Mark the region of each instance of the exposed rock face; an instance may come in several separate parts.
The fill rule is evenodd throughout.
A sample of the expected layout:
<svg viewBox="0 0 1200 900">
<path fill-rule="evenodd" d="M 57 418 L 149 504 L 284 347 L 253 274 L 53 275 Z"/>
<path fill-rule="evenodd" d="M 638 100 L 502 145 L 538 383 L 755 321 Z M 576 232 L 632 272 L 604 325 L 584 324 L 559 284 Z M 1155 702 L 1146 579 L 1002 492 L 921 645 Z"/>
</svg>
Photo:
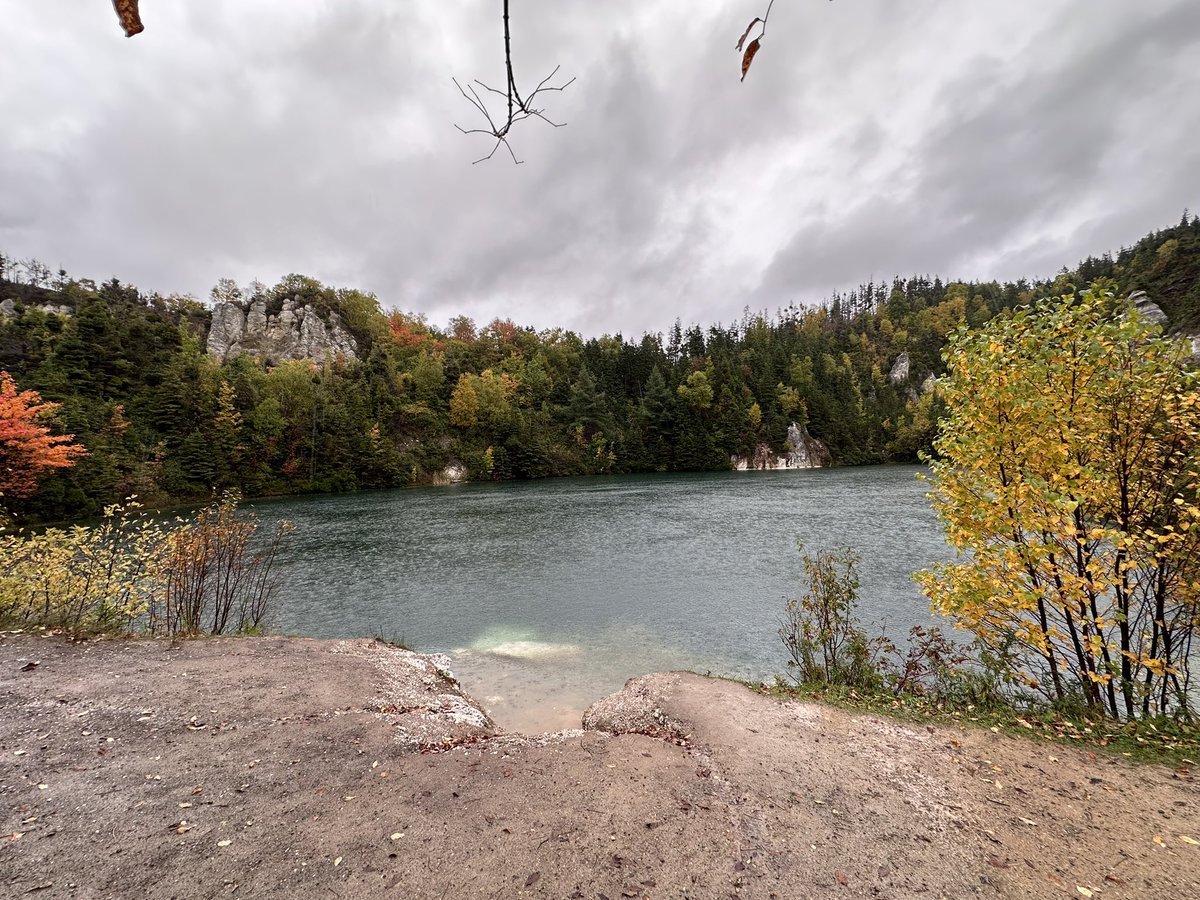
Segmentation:
<svg viewBox="0 0 1200 900">
<path fill-rule="evenodd" d="M 468 480 L 469 473 L 466 466 L 460 461 L 456 459 L 452 459 L 445 469 L 438 473 L 435 473 L 432 478 L 432 484 L 440 486 L 462 483 Z"/>
<path fill-rule="evenodd" d="M 1167 331 L 1171 328 L 1169 319 L 1161 308 L 1151 300 L 1145 291 L 1136 291 L 1131 293 L 1127 299 L 1128 304 L 1147 321 L 1157 325 Z M 1200 334 L 1187 332 L 1175 332 L 1175 336 L 1184 344 L 1184 348 L 1188 355 L 1185 360 L 1192 365 L 1200 365 Z"/>
<path fill-rule="evenodd" d="M 73 316 L 73 310 L 71 306 L 64 304 L 51 304 L 47 303 L 26 307 L 26 309 L 38 309 L 45 313 L 68 317 Z M 11 298 L 7 298 L 0 303 L 0 317 L 5 318 L 17 317 L 18 313 L 16 306 Z"/>
<path fill-rule="evenodd" d="M 789 449 L 786 454 L 775 453 L 767 444 L 757 444 L 753 456 L 749 457 L 735 455 L 731 457 L 731 466 L 735 471 L 766 470 L 789 468 L 815 468 L 827 466 L 830 461 L 830 455 L 826 447 L 818 440 L 809 435 L 806 428 L 792 423 L 788 430 L 788 441 Z"/>
<path fill-rule="evenodd" d="M 889 379 L 892 384 L 898 386 L 904 383 L 908 380 L 910 373 L 910 356 L 907 351 L 903 351 L 897 358 L 890 371 L 889 375 Z"/>
<path fill-rule="evenodd" d="M 788 441 L 791 448 L 789 455 L 789 466 L 797 468 L 814 468 L 827 466 L 830 461 L 830 455 L 828 450 L 822 442 L 812 437 L 804 426 L 799 426 L 793 422 L 790 426 L 788 432 Z"/>
<path fill-rule="evenodd" d="M 1165 329 L 1168 325 L 1168 318 L 1161 308 L 1149 298 L 1145 291 L 1135 291 L 1129 295 L 1128 302 L 1144 319 Z"/>
<path fill-rule="evenodd" d="M 319 363 L 340 356 L 346 359 L 357 359 L 357 343 L 335 312 L 329 312 L 328 326 L 311 306 L 304 305 L 298 296 L 285 301 L 278 315 L 268 315 L 265 300 L 257 299 L 247 307 L 237 303 L 220 303 L 214 307 L 207 345 L 208 354 L 224 361 L 241 354 L 253 355 L 272 363 L 287 359 L 311 359 Z"/>
</svg>

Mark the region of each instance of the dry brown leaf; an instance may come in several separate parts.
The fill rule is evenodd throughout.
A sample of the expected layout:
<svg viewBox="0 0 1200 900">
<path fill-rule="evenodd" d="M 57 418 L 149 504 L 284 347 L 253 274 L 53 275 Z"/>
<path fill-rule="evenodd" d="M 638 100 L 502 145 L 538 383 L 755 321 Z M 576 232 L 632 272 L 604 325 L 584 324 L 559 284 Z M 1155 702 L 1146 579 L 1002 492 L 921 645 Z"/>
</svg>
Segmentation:
<svg viewBox="0 0 1200 900">
<path fill-rule="evenodd" d="M 114 8 L 127 37 L 131 37 L 143 31 L 144 27 L 140 19 L 139 8 L 139 0 L 113 0 Z"/>
<path fill-rule="evenodd" d="M 848 885 L 848 879 L 846 875 L 839 870 L 835 872 L 835 879 L 839 885 L 846 886 Z"/>
<path fill-rule="evenodd" d="M 739 39 L 736 46 L 736 50 L 741 51 L 744 43 L 754 25 L 762 21 L 760 17 L 755 17 L 749 24 Z"/>
<path fill-rule="evenodd" d="M 758 52 L 760 45 L 760 40 L 756 38 L 747 45 L 743 58 L 742 65 L 742 73 L 741 80 L 744 81 L 754 57 Z"/>
</svg>

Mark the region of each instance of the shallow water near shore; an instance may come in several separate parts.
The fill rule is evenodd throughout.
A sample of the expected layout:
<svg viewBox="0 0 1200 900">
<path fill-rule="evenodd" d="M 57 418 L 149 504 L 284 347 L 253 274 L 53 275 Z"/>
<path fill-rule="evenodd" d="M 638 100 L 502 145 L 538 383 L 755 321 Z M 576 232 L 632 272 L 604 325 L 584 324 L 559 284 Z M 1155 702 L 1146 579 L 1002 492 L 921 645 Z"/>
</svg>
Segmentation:
<svg viewBox="0 0 1200 900">
<path fill-rule="evenodd" d="M 634 676 L 653 671 L 685 669 L 752 680 L 770 679 L 785 668 L 786 656 L 776 632 L 784 598 L 802 592 L 799 541 L 811 549 L 849 544 L 862 554 L 860 619 L 874 631 L 882 624 L 893 638 L 933 619 L 911 576 L 914 571 L 950 554 L 913 465 L 844 469 L 587 478 L 446 487 L 263 501 L 252 505 L 266 523 L 285 518 L 297 527 L 282 554 L 281 631 L 315 637 L 380 637 L 449 656 L 455 674 L 507 729 L 534 731 L 578 726 L 581 710 Z"/>
</svg>

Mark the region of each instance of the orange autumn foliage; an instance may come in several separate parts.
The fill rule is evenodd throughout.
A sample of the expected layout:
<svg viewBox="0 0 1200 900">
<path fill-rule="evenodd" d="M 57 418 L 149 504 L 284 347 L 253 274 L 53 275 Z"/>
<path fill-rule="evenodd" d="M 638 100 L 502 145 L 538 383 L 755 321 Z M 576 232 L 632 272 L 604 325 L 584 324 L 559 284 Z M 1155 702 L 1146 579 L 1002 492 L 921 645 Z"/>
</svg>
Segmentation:
<svg viewBox="0 0 1200 900">
<path fill-rule="evenodd" d="M 38 421 L 57 410 L 59 404 L 42 402 L 40 394 L 34 390 L 19 391 L 13 378 L 6 371 L 0 371 L 0 495 L 17 499 L 27 498 L 35 493 L 40 479 L 48 470 L 71 467 L 76 457 L 87 453 L 84 447 L 71 443 L 74 435 L 56 435 Z"/>
</svg>

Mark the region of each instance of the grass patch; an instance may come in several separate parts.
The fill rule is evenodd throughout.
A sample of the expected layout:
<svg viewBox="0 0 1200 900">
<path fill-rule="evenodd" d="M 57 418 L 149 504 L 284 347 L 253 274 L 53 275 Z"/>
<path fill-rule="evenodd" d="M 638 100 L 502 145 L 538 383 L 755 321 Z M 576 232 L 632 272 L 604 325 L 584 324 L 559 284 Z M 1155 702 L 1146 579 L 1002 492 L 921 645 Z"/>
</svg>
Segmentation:
<svg viewBox="0 0 1200 900">
<path fill-rule="evenodd" d="M 898 697 L 886 692 L 864 692 L 843 685 L 809 684 L 794 686 L 779 682 L 774 685 L 746 683 L 748 687 L 763 695 L 788 700 L 816 701 L 852 711 L 874 713 L 911 722 L 987 729 L 993 732 L 1072 747 L 1093 754 L 1102 753 L 1137 762 L 1167 765 L 1189 771 L 1200 764 L 1200 725 L 1170 718 L 1119 721 L 1078 712 L 1069 713 L 1051 708 L 1040 710 L 997 705 L 981 706 L 956 704 L 908 695 Z"/>
</svg>

